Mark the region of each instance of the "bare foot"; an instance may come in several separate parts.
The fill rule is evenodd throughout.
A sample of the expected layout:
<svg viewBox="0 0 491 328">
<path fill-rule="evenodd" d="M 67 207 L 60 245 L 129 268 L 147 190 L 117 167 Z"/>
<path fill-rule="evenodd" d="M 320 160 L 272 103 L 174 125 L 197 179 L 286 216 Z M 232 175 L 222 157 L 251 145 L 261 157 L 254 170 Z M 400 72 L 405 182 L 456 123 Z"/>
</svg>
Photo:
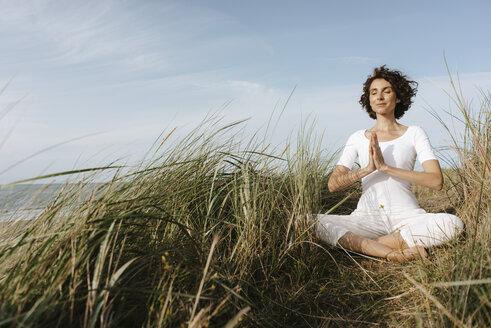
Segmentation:
<svg viewBox="0 0 491 328">
<path fill-rule="evenodd" d="M 400 263 L 410 260 L 421 258 L 424 260 L 429 261 L 429 257 L 424 247 L 420 246 L 414 246 L 409 248 L 401 250 L 397 250 L 389 253 L 386 257 L 389 260 Z"/>
</svg>

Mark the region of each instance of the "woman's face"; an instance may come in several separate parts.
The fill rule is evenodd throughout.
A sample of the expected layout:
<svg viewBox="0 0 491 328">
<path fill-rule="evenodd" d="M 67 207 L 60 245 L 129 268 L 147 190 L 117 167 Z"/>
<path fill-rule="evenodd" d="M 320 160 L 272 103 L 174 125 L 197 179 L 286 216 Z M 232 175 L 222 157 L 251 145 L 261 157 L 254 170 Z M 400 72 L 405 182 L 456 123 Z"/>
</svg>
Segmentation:
<svg viewBox="0 0 491 328">
<path fill-rule="evenodd" d="M 379 115 L 388 115 L 393 114 L 397 103 L 401 102 L 397 97 L 395 92 L 392 88 L 391 84 L 383 78 L 378 78 L 373 80 L 370 86 L 369 91 L 369 97 L 370 105 L 373 111 Z"/>
</svg>

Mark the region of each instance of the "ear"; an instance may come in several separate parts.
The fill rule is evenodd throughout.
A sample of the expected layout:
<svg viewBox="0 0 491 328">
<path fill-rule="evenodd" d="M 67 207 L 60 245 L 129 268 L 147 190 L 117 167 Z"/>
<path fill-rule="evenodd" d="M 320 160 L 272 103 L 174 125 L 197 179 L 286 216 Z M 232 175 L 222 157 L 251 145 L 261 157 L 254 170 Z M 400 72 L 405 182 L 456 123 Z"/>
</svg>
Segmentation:
<svg viewBox="0 0 491 328">
<path fill-rule="evenodd" d="M 396 103 L 400 103 L 400 99 L 396 98 Z"/>
</svg>

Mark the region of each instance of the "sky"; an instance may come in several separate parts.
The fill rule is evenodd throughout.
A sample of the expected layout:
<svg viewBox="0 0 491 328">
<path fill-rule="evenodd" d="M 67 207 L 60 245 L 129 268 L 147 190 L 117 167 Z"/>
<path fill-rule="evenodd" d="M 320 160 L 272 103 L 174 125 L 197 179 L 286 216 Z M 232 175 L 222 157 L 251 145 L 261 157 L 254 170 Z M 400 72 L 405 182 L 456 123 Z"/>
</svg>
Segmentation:
<svg viewBox="0 0 491 328">
<path fill-rule="evenodd" d="M 465 97 L 477 106 L 479 102 L 479 90 L 491 89 L 491 45 L 489 41 L 491 1 L 289 1 L 216 1 L 136 1 L 72 0 L 0 1 L 0 107 L 0 184 L 60 171 L 101 166 L 118 159 L 123 163 L 136 163 L 162 133 L 177 127 L 176 138 L 185 134 L 211 113 L 218 113 L 225 123 L 248 118 L 245 129 L 251 133 L 264 128 L 273 113 L 277 128 L 271 136 L 272 143 L 283 144 L 305 121 L 316 120 L 315 133 L 322 134 L 324 147 L 333 151 L 342 146 L 350 134 L 359 129 L 370 128 L 374 123 L 362 110 L 358 103 L 363 83 L 374 68 L 381 65 L 400 70 L 420 84 L 414 105 L 399 122 L 406 125 L 419 125 L 426 130 L 434 147 L 444 146 L 448 137 L 427 109 L 432 108 L 444 117 L 452 105 L 444 90 L 451 90 L 445 60 L 454 78 L 458 75 Z M 294 91 L 281 117 L 276 116 Z"/>
</svg>

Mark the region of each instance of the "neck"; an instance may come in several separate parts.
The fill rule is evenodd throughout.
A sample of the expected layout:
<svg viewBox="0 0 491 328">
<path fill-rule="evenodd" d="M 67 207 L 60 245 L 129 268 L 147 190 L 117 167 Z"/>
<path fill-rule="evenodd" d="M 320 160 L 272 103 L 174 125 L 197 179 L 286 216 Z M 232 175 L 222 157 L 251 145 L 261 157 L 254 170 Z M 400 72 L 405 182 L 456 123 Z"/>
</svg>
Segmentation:
<svg viewBox="0 0 491 328">
<path fill-rule="evenodd" d="M 397 129 L 399 125 L 395 119 L 394 115 L 386 116 L 377 114 L 376 124 L 373 128 L 374 130 L 385 131 Z"/>
</svg>

